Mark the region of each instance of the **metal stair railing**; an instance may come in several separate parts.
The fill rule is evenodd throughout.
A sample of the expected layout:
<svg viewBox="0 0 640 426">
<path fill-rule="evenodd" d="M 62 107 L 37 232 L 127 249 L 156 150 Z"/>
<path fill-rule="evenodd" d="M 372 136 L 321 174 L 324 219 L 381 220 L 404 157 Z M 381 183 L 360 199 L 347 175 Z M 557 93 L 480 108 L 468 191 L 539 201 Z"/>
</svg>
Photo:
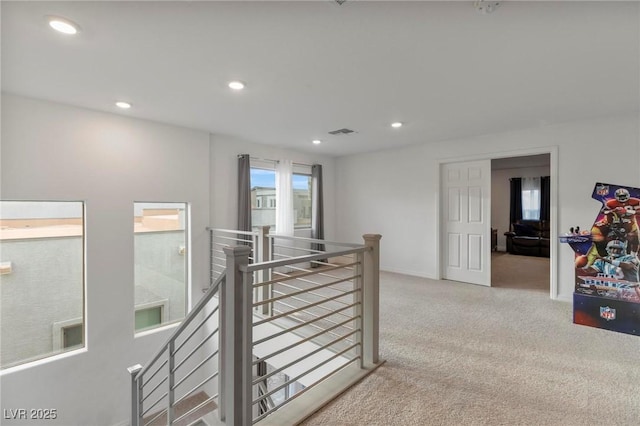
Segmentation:
<svg viewBox="0 0 640 426">
<path fill-rule="evenodd" d="M 350 304 L 358 294 L 354 287 L 359 279 L 362 263 L 357 254 L 348 249 L 362 248 L 363 244 L 356 244 L 287 236 L 275 234 L 268 234 L 272 251 L 272 259 L 277 260 L 289 259 L 304 254 L 330 253 L 330 258 L 325 254 L 324 258 L 312 261 L 307 264 L 288 264 L 285 270 L 274 270 L 271 275 L 282 278 L 270 287 L 271 296 L 280 296 L 271 303 L 270 312 L 277 317 L 286 316 L 294 322 L 305 322 L 309 326 L 293 331 L 307 337 L 313 332 L 320 330 L 313 336 L 316 343 L 326 343 L 332 338 L 354 330 L 353 322 L 348 319 L 352 317 Z M 343 343 L 332 346 L 328 350 L 338 351 L 344 348 L 346 344 L 355 342 L 355 335 L 350 336 Z M 312 287 L 332 281 L 330 287 L 321 287 L 316 290 Z M 345 254 L 336 255 L 337 250 L 347 250 Z M 312 249 L 315 245 L 325 248 L 325 250 Z"/>
<path fill-rule="evenodd" d="M 245 245 L 250 247 L 251 251 L 249 258 L 250 264 L 269 259 L 260 258 L 262 250 L 258 243 L 259 231 L 244 231 L 215 228 L 206 228 L 209 232 L 210 244 L 210 279 L 212 283 L 226 268 L 226 256 L 223 248 L 240 245 Z"/>
<path fill-rule="evenodd" d="M 331 257 L 353 256 L 356 260 L 345 265 L 330 265 L 332 276 L 327 276 L 324 269 L 297 268 L 299 264 L 327 263 L 327 253 L 323 252 L 304 256 L 288 256 L 284 259 L 250 265 L 242 268 L 247 274 L 260 270 L 271 269 L 273 278 L 268 281 L 251 284 L 254 289 L 266 286 L 274 286 L 270 299 L 254 301 L 251 306 L 255 308 L 265 304 L 274 305 L 270 315 L 254 318 L 251 331 L 252 352 L 255 357 L 257 353 L 260 360 L 252 362 L 254 366 L 261 361 L 269 363 L 278 358 L 286 360 L 266 375 L 253 380 L 251 385 L 255 386 L 278 374 L 284 374 L 288 379 L 259 393 L 253 392 L 252 406 L 260 406 L 262 401 L 275 395 L 285 393 L 284 401 L 278 406 L 262 411 L 256 416 L 254 407 L 253 423 L 260 421 L 323 381 L 352 363 L 362 364 L 362 254 L 368 250 L 364 245 L 344 250 L 332 252 Z M 286 395 L 285 388 L 302 383 L 297 392 Z M 283 267 L 295 267 L 294 273 L 272 272 Z"/>
<path fill-rule="evenodd" d="M 379 235 L 364 235 L 365 244 L 300 256 L 284 255 L 282 259 L 250 264 L 248 259 L 249 249 L 245 247 L 226 247 L 228 274 L 225 286 L 228 295 L 234 292 L 234 307 L 224 306 L 237 312 L 233 331 L 235 339 L 226 341 L 227 360 L 235 359 L 240 365 L 227 379 L 227 386 L 233 381 L 233 398 L 227 398 L 226 415 L 231 417 L 231 424 L 250 425 L 264 421 L 271 425 L 274 421 L 271 416 L 291 405 L 295 410 L 301 404 L 291 404 L 297 398 L 325 391 L 324 383 L 335 378 L 351 376 L 353 367 L 360 370 L 370 370 L 380 364 L 378 357 L 378 315 Z M 265 401 L 284 392 L 286 397 L 277 406 L 265 409 Z M 262 361 L 273 366 L 267 374 L 256 375 Z M 268 380 L 279 375 L 284 376 L 285 380 L 273 385 Z M 260 272 L 271 279 L 255 281 Z M 265 313 L 260 308 L 266 305 L 274 306 Z M 289 387 L 298 387 L 296 392 L 285 392 Z M 266 287 L 272 287 L 268 292 L 259 291 Z M 320 268 L 311 268 L 316 264 L 321 264 Z M 279 302 L 284 306 L 275 308 Z"/>
<path fill-rule="evenodd" d="M 128 369 L 131 376 L 132 406 L 131 426 L 142 426 L 164 424 L 186 424 L 189 418 L 201 410 L 208 411 L 219 405 L 215 402 L 219 395 L 217 382 L 212 382 L 220 373 L 220 344 L 219 301 L 217 295 L 226 278 L 226 272 L 223 270 L 204 295 L 152 359 L 143 367 L 139 364 Z M 206 397 L 198 399 L 198 404 L 194 407 L 190 407 L 194 403 L 187 401 L 198 392 Z"/>
<path fill-rule="evenodd" d="M 346 389 L 344 378 L 355 384 L 354 368 L 359 378 L 381 365 L 378 356 L 378 319 L 379 235 L 364 235 L 364 244 L 333 243 L 323 240 L 269 235 L 269 227 L 261 227 L 255 233 L 210 228 L 211 285 L 206 293 L 159 351 L 145 367 L 138 365 L 130 368 L 132 399 L 132 426 L 187 425 L 201 418 L 205 409 L 217 408 L 217 423 L 246 426 L 280 419 L 278 411 L 291 406 L 295 412 L 302 405 L 307 409 L 316 402 L 316 395 L 336 395 L 334 385 L 323 385 L 337 379 L 342 390 Z M 188 409 L 183 406 L 193 395 L 200 396 L 195 407 Z M 317 250 L 312 248 L 333 246 L 333 250 Z M 281 412 L 287 419 L 291 410 Z"/>
</svg>

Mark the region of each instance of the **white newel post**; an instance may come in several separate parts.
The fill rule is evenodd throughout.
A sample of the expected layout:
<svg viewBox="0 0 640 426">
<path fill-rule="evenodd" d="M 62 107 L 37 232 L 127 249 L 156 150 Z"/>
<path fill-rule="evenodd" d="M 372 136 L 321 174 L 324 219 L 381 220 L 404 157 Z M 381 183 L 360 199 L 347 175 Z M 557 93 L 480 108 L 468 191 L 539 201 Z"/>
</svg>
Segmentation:
<svg viewBox="0 0 640 426">
<path fill-rule="evenodd" d="M 257 258 L 256 262 L 267 262 L 271 260 L 271 247 L 270 240 L 268 236 L 271 227 L 267 225 L 253 228 L 258 231 L 257 246 L 257 254 L 253 255 Z M 269 300 L 271 296 L 272 285 L 266 285 L 260 287 L 257 291 L 257 301 Z M 257 272 L 257 276 L 258 282 L 262 282 L 269 281 L 271 278 L 270 269 L 264 269 Z M 259 308 L 264 315 L 271 315 L 271 303 L 265 303 Z"/>
<path fill-rule="evenodd" d="M 252 364 L 251 349 L 252 305 L 252 294 L 250 277 L 245 280 L 250 274 L 245 273 L 240 269 L 249 265 L 250 246 L 236 246 L 234 247 L 225 247 L 227 274 L 221 297 L 222 317 L 221 355 L 222 363 L 220 372 L 223 376 L 221 380 L 220 399 L 221 418 L 229 425 L 246 426 L 252 424 L 251 410 L 252 406 L 251 384 L 252 380 L 251 370 Z"/>
<path fill-rule="evenodd" d="M 364 262 L 362 270 L 363 274 L 363 360 L 365 365 L 377 364 L 379 360 L 379 251 L 379 247 L 381 235 L 377 234 L 364 234 L 363 238 L 368 249 L 364 254 Z"/>
<path fill-rule="evenodd" d="M 135 365 L 127 369 L 131 377 L 131 399 L 132 403 L 131 410 L 131 426 L 137 426 L 140 424 L 139 403 L 140 398 L 138 381 L 136 379 L 137 374 L 143 367 L 139 364 Z"/>
</svg>

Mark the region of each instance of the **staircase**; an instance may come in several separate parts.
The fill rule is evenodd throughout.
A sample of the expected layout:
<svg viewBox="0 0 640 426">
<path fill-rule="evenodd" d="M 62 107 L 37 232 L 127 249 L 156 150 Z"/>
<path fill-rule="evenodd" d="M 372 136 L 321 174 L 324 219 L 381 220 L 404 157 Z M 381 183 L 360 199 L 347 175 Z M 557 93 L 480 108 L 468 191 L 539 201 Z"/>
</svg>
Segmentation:
<svg viewBox="0 0 640 426">
<path fill-rule="evenodd" d="M 269 227 L 261 227 L 252 232 L 217 229 L 210 229 L 211 282 L 204 295 L 169 339 L 146 365 L 130 366 L 132 401 L 132 425 L 155 425 L 226 424 L 230 425 L 271 424 L 297 424 L 382 363 L 378 358 L 378 277 L 379 235 L 365 235 L 363 245 L 349 244 L 269 234 Z M 312 250 L 312 245 L 326 250 Z"/>
</svg>

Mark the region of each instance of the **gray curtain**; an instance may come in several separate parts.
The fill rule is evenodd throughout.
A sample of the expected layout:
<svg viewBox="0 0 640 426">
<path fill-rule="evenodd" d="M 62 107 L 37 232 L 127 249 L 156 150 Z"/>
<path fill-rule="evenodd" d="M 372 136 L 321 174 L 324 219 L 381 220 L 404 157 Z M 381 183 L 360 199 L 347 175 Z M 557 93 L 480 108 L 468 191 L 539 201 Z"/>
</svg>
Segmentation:
<svg viewBox="0 0 640 426">
<path fill-rule="evenodd" d="M 251 193 L 250 170 L 250 156 L 247 154 L 238 155 L 238 226 L 237 230 L 246 231 L 252 231 L 251 214 Z M 250 236 L 238 236 L 242 239 L 250 239 Z"/>
<path fill-rule="evenodd" d="M 522 178 L 511 178 L 510 181 L 510 231 L 513 231 L 513 224 L 522 219 Z"/>
<path fill-rule="evenodd" d="M 540 216 L 540 220 L 549 221 L 550 219 L 550 176 L 542 176 L 541 179 Z"/>
<path fill-rule="evenodd" d="M 315 239 L 324 239 L 324 224 L 323 199 L 322 166 L 318 164 L 314 164 L 312 167 L 312 206 L 311 229 L 311 237 Z M 311 243 L 311 250 L 325 251 L 325 245 L 318 243 Z M 318 266 L 320 265 L 314 264 L 311 266 Z"/>
</svg>

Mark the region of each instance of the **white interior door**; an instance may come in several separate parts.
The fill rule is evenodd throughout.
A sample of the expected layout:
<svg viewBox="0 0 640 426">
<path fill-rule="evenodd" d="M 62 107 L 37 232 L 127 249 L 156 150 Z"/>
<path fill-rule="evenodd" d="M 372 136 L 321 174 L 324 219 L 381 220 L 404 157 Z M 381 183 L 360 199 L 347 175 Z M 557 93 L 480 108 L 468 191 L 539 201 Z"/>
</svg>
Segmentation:
<svg viewBox="0 0 640 426">
<path fill-rule="evenodd" d="M 441 224 L 443 272 L 443 279 L 459 281 L 490 286 L 490 212 L 491 164 L 490 160 L 443 164 L 441 169 L 442 219 Z"/>
</svg>

